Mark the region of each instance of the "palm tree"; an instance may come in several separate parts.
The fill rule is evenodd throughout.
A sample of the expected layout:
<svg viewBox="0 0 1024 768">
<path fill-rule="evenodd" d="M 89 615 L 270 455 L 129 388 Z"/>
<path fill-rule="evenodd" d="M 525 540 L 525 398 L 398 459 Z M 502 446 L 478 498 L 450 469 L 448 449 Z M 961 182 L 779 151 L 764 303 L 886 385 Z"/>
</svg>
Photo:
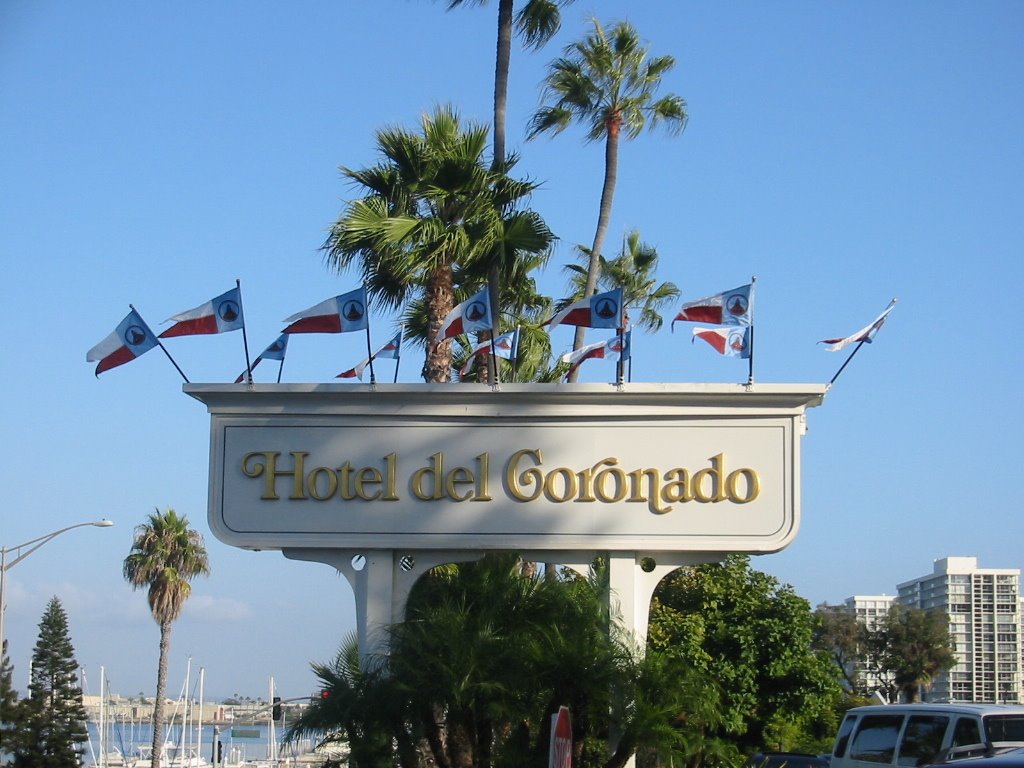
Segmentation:
<svg viewBox="0 0 1024 768">
<path fill-rule="evenodd" d="M 617 173 L 620 137 L 635 138 L 648 126 L 653 127 L 662 121 L 672 133 L 682 132 L 687 120 L 686 103 L 680 96 L 654 97 L 663 76 L 676 63 L 671 56 L 648 57 L 648 48 L 642 45 L 637 30 L 626 22 L 618 22 L 607 32 L 595 18 L 593 33 L 567 47 L 563 56 L 552 62 L 544 82 L 543 100 L 553 102 L 541 107 L 531 119 L 528 136 L 532 138 L 543 132 L 562 132 L 575 118 L 588 126 L 587 141 L 605 139 L 605 169 L 598 221 L 590 253 L 585 296 L 595 293 L 599 271 L 599 259 L 610 218 Z M 585 328 L 577 327 L 573 349 L 582 348 L 585 337 Z"/>
<path fill-rule="evenodd" d="M 208 557 L 201 534 L 190 528 L 187 518 L 168 507 L 162 514 L 158 509 L 148 517 L 148 521 L 136 527 L 131 551 L 123 562 L 123 576 L 134 589 L 147 588 L 150 611 L 160 630 L 159 659 L 156 696 L 153 717 L 152 764 L 154 768 L 159 768 L 163 743 L 165 697 L 169 642 L 172 623 L 178 618 L 191 592 L 191 579 L 210 572 Z"/>
<path fill-rule="evenodd" d="M 349 204 L 332 228 L 323 247 L 328 263 L 339 272 L 358 265 L 370 295 L 383 306 L 397 307 L 417 296 L 423 297 L 427 317 L 425 379 L 430 382 L 449 381 L 451 365 L 450 342 L 435 343 L 443 320 L 455 305 L 457 266 L 459 276 L 472 276 L 479 285 L 487 268 L 524 250 L 540 253 L 548 248 L 553 237 L 536 214 L 515 209 L 535 189 L 535 183 L 511 179 L 507 174 L 490 170 L 482 161 L 487 139 L 487 127 L 472 124 L 464 128 L 458 114 L 451 107 L 441 107 L 421 119 L 421 134 L 394 127 L 377 132 L 377 145 L 381 160 L 375 167 L 359 170 L 342 168 L 343 174 L 361 186 L 367 194 Z"/>
<path fill-rule="evenodd" d="M 492 169 L 508 171 L 506 165 L 506 120 L 508 83 L 511 55 L 511 42 L 513 34 L 516 30 L 527 48 L 539 49 L 557 33 L 561 23 L 560 8 L 573 0 L 526 0 L 518 12 L 514 12 L 514 0 L 499 0 L 494 93 L 493 104 L 493 148 Z M 488 278 L 490 300 L 496 317 L 500 308 L 501 278 L 499 266 L 494 264 L 489 271 Z M 488 0 L 448 0 L 448 10 L 469 3 L 484 5 Z M 489 361 L 482 369 L 488 372 L 488 379 L 492 372 Z"/>
<path fill-rule="evenodd" d="M 680 294 L 679 288 L 672 282 L 657 282 L 655 276 L 660 258 L 655 247 L 641 241 L 639 230 L 633 229 L 624 237 L 621 252 L 610 261 L 603 256 L 598 256 L 599 266 L 598 286 L 604 290 L 623 288 L 623 302 L 627 311 L 631 308 L 637 309 L 636 317 L 631 319 L 632 325 L 654 333 L 662 327 L 664 320 L 659 310 L 667 304 L 674 302 Z M 578 254 L 584 263 L 566 265 L 565 269 L 569 273 L 573 292 L 558 308 L 578 300 L 584 296 L 591 251 L 583 246 L 577 246 Z"/>
</svg>

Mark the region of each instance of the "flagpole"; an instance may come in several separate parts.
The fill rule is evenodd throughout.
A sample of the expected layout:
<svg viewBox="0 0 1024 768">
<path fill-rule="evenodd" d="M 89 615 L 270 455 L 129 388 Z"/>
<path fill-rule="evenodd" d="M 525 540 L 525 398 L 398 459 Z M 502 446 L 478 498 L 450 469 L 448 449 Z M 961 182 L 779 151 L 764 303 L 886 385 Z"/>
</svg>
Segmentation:
<svg viewBox="0 0 1024 768">
<path fill-rule="evenodd" d="M 624 327 L 618 327 L 618 334 L 620 350 L 616 368 L 616 385 L 621 386 L 624 381 L 625 366 L 624 355 Z"/>
<path fill-rule="evenodd" d="M 749 340 L 748 377 L 747 386 L 753 385 L 754 381 L 754 352 L 755 348 L 754 341 L 754 311 L 753 307 L 754 301 L 754 285 L 757 279 L 755 274 L 751 279 L 750 300 L 750 317 Z"/>
<path fill-rule="evenodd" d="M 838 370 L 829 382 L 828 387 L 831 387 L 842 372 L 866 341 L 866 339 L 861 339 L 857 345 Z"/>
<path fill-rule="evenodd" d="M 517 325 L 513 338 L 513 347 L 511 352 L 512 374 L 512 380 L 514 381 L 516 377 L 518 366 L 517 367 L 518 359 L 518 349 L 520 338 L 521 327 Z"/>
<path fill-rule="evenodd" d="M 242 309 L 242 329 L 243 343 L 246 361 L 247 380 L 246 384 L 252 384 L 252 378 L 251 371 L 252 369 L 247 341 L 247 337 L 244 316 L 244 308 L 242 307 L 242 303 L 240 285 L 240 279 L 236 279 L 236 289 L 238 289 L 240 309 Z"/>
<path fill-rule="evenodd" d="M 404 339 L 404 324 L 400 324 L 399 345 L 396 351 L 396 367 L 395 369 L 393 383 L 397 383 L 398 373 L 400 364 L 401 354 L 400 356 L 401 345 Z"/>
<path fill-rule="evenodd" d="M 135 312 L 146 327 L 147 332 L 152 335 L 156 343 L 162 350 L 175 368 L 182 377 L 185 383 L 191 383 L 187 377 L 164 346 L 157 335 L 153 333 L 144 319 L 131 303 L 129 305 L 130 309 Z"/>
<path fill-rule="evenodd" d="M 491 374 L 491 386 L 499 385 L 499 365 L 496 353 L 495 344 L 495 338 L 496 332 L 493 315 L 492 317 L 492 327 L 490 331 L 490 349 L 488 367 L 489 372 Z"/>
<path fill-rule="evenodd" d="M 279 371 L 277 377 L 277 383 L 280 383 L 283 371 L 284 357 L 282 356 L 279 367 Z"/>
<path fill-rule="evenodd" d="M 376 383 L 373 365 L 373 359 L 374 355 L 371 346 L 369 324 L 367 321 L 366 334 L 366 339 L 368 359 L 368 363 L 370 370 L 370 384 L 375 385 Z"/>
</svg>

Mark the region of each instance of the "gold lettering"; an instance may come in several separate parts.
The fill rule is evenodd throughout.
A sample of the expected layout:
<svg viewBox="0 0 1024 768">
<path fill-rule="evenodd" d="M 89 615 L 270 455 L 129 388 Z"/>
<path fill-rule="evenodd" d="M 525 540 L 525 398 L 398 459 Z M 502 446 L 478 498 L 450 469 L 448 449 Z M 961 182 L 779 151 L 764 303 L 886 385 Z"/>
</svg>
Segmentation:
<svg viewBox="0 0 1024 768">
<path fill-rule="evenodd" d="M 471 485 L 475 484 L 476 480 L 471 471 L 465 467 L 456 467 L 449 472 L 445 480 L 445 486 L 448 497 L 455 501 L 464 501 L 470 498 L 473 494 L 472 490 L 466 491 L 460 496 L 457 485 Z"/>
<path fill-rule="evenodd" d="M 342 500 L 349 501 L 355 499 L 355 494 L 352 489 L 351 480 L 351 476 L 353 469 L 351 462 L 347 461 L 336 469 L 337 471 L 340 487 L 339 495 Z"/>
<path fill-rule="evenodd" d="M 478 482 L 476 492 L 472 501 L 491 501 L 492 498 L 489 492 L 489 454 L 485 452 L 476 457 L 478 468 L 477 476 Z"/>
<path fill-rule="evenodd" d="M 412 491 L 415 496 L 422 500 L 437 500 L 442 499 L 443 455 L 440 451 L 430 457 L 431 464 L 414 471 L 410 481 Z M 423 480 L 429 477 L 431 485 L 431 490 L 428 494 L 423 487 Z"/>
<path fill-rule="evenodd" d="M 670 503 L 685 502 L 693 501 L 690 479 L 690 474 L 688 470 L 683 468 L 677 468 L 665 473 L 664 478 L 666 484 L 663 488 L 661 494 L 663 500 Z"/>
<path fill-rule="evenodd" d="M 754 470 L 747 468 L 742 468 L 732 472 L 728 476 L 726 484 L 726 491 L 729 499 L 739 504 L 749 503 L 758 497 L 760 490 L 760 483 L 758 474 Z M 737 490 L 737 483 L 740 476 L 746 477 L 746 495 L 741 497 Z"/>
<path fill-rule="evenodd" d="M 542 455 L 540 449 L 524 449 L 513 454 L 506 465 L 505 482 L 512 497 L 519 501 L 531 501 L 538 498 L 543 489 L 543 476 L 540 470 L 535 467 L 524 470 L 521 474 L 517 474 L 519 461 L 528 456 L 537 464 L 542 463 Z M 532 493 L 524 490 L 523 483 L 533 487 Z"/>
<path fill-rule="evenodd" d="M 385 458 L 385 487 L 384 494 L 380 499 L 386 501 L 395 501 L 399 500 L 396 490 L 397 486 L 397 453 L 391 452 Z"/>
<path fill-rule="evenodd" d="M 337 490 L 338 482 L 338 478 L 334 471 L 326 467 L 318 467 L 311 471 L 306 479 L 306 484 L 309 495 L 314 499 L 320 501 L 326 500 L 332 497 Z M 327 492 L 323 494 L 318 493 L 319 487 L 318 482 L 320 477 L 327 477 Z"/>
<path fill-rule="evenodd" d="M 634 502 L 646 501 L 651 512 L 657 514 L 663 514 L 672 510 L 671 506 L 662 507 L 659 503 L 661 499 L 660 476 L 656 469 L 645 468 L 635 470 L 629 473 L 631 492 L 629 501 Z M 644 495 L 641 488 L 644 477 L 648 479 L 648 493 Z"/>
<path fill-rule="evenodd" d="M 604 502 L 618 502 L 625 498 L 626 492 L 625 475 L 621 469 L 617 467 L 618 459 L 608 459 L 603 462 L 610 466 L 594 475 L 594 493 L 598 500 Z M 612 477 L 615 487 L 614 495 L 609 495 L 606 488 L 606 481 L 608 477 Z"/>
<path fill-rule="evenodd" d="M 279 475 L 291 476 L 293 481 L 293 489 L 289 499 L 294 500 L 306 500 L 303 484 L 304 474 L 304 459 L 308 452 L 294 451 L 290 452 L 294 462 L 294 468 L 290 470 L 278 470 L 277 461 L 282 452 L 263 451 L 247 453 L 243 458 L 241 467 L 244 474 L 249 477 L 255 478 L 263 475 L 265 479 L 264 491 L 260 499 L 267 500 L 279 500 L 276 488 L 276 480 Z M 265 462 L 250 464 L 250 459 L 256 456 L 262 456 Z"/>
<path fill-rule="evenodd" d="M 382 477 L 380 471 L 373 467 L 365 467 L 357 471 L 354 483 L 356 496 L 361 499 L 367 501 L 372 501 L 381 498 L 382 489 L 378 489 L 373 493 L 367 493 L 366 486 L 379 485 L 382 481 Z"/>
<path fill-rule="evenodd" d="M 551 501 L 560 503 L 571 500 L 577 494 L 577 477 L 574 471 L 566 467 L 561 467 L 553 470 L 546 475 L 543 486 L 545 497 Z M 562 490 L 561 496 L 556 492 L 555 481 L 560 475 L 562 479 L 561 490 Z"/>
<path fill-rule="evenodd" d="M 722 466 L 724 462 L 724 454 L 720 453 L 711 458 L 711 467 L 700 470 L 694 474 L 692 482 L 692 490 L 695 500 L 699 502 L 720 502 L 726 499 Z M 710 493 L 704 493 L 705 478 L 710 479 Z"/>
</svg>

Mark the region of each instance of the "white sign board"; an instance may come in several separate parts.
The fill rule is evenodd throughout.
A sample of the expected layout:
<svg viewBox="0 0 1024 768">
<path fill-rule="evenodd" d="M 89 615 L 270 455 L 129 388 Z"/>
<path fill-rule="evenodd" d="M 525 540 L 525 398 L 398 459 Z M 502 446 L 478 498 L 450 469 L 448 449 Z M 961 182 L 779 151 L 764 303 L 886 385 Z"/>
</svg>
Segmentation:
<svg viewBox="0 0 1024 768">
<path fill-rule="evenodd" d="M 255 549 L 310 547 L 385 549 L 627 550 L 660 552 L 772 552 L 787 546 L 799 526 L 799 443 L 806 407 L 820 404 L 825 388 L 814 385 L 626 385 L 618 389 L 601 385 L 502 385 L 498 391 L 480 385 L 331 385 L 185 385 L 186 392 L 206 403 L 212 414 L 209 519 L 212 532 L 225 543 Z"/>
</svg>

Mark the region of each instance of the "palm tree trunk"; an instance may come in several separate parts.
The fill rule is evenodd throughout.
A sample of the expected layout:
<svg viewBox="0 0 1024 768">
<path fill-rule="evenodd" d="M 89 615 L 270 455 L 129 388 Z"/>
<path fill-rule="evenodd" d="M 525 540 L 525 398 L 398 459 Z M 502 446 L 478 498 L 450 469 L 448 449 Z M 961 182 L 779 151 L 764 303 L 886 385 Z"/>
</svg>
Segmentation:
<svg viewBox="0 0 1024 768">
<path fill-rule="evenodd" d="M 622 119 L 616 116 L 609 120 L 606 138 L 605 157 L 605 171 L 597 226 L 589 258 L 587 278 L 584 295 L 589 296 L 595 293 L 599 276 L 601 251 L 610 219 L 617 176 L 617 165 L 619 138 Z M 585 327 L 577 326 L 574 338 L 573 351 L 583 348 L 585 341 Z M 579 367 L 570 374 L 568 381 L 574 382 L 578 379 Z"/>
<path fill-rule="evenodd" d="M 511 43 L 513 31 L 513 0 L 499 0 L 493 115 L 493 150 L 492 169 L 503 167 L 506 155 L 505 145 L 508 79 L 510 66 Z M 490 267 L 488 275 L 488 286 L 489 298 L 492 314 L 492 337 L 499 332 L 500 296 L 500 265 L 496 263 Z M 493 383 L 497 381 L 497 360 L 488 352 L 482 355 L 484 364 L 480 369 L 486 372 L 486 382 Z"/>
<path fill-rule="evenodd" d="M 160 628 L 159 657 L 156 696 L 153 718 L 153 730 L 151 746 L 151 768 L 160 768 L 163 748 L 163 734 L 165 719 L 165 699 L 168 662 L 169 640 L 171 628 L 171 621 L 161 621 Z"/>
<path fill-rule="evenodd" d="M 494 93 L 493 167 L 503 164 L 506 156 L 505 143 L 505 130 L 507 103 L 507 94 L 513 24 L 513 0 L 499 0 L 496 60 Z"/>
<path fill-rule="evenodd" d="M 426 299 L 429 322 L 426 360 L 424 366 L 424 380 L 429 383 L 445 383 L 450 381 L 452 357 L 451 343 L 447 340 L 437 343 L 438 334 L 444 319 L 454 307 L 453 274 L 452 265 L 448 263 L 437 268 L 429 276 L 426 291 Z"/>
</svg>

